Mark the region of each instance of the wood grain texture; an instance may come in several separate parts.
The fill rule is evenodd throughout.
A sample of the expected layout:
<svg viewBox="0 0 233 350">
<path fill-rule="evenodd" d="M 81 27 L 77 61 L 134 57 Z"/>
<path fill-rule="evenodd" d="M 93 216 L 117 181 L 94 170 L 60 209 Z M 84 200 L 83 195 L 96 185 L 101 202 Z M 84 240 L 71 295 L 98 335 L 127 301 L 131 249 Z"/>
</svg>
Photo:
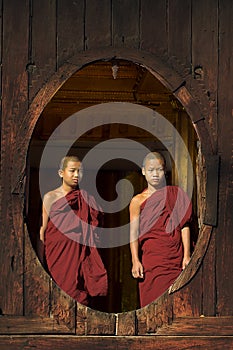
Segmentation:
<svg viewBox="0 0 233 350">
<path fill-rule="evenodd" d="M 84 1 L 82 0 L 73 1 L 69 0 L 58 0 L 57 3 L 57 63 L 59 67 L 68 59 L 74 55 L 79 51 L 83 50 L 84 46 L 85 30 L 85 24 Z"/>
<path fill-rule="evenodd" d="M 162 0 L 152 1 L 154 0 L 146 0 L 141 2 L 141 16 L 140 23 L 141 21 L 140 49 L 162 56 L 167 54 L 168 50 L 168 42 L 167 19 L 167 2 Z"/>
<path fill-rule="evenodd" d="M 8 1 L 4 6 L 4 16 L 2 19 L 2 23 L 4 31 L 4 39 L 2 42 L 2 65 L 4 65 L 4 71 L 2 71 L 2 93 L 1 128 L 2 132 L 1 147 L 1 197 L 4 203 L 1 208 L 1 231 L 0 262 L 2 267 L 1 278 L 1 296 L 0 307 L 3 313 L 22 315 L 23 311 L 23 230 L 22 232 L 23 222 L 22 212 L 23 206 L 23 197 L 11 193 L 14 188 L 12 185 L 17 183 L 19 174 L 14 170 L 20 162 L 19 156 L 14 162 L 14 155 L 18 150 L 18 146 L 15 142 L 17 131 L 17 123 L 21 123 L 22 115 L 27 111 L 27 75 L 26 71 L 28 47 L 27 43 L 28 35 L 28 28 L 27 24 L 28 12 L 28 3 L 20 4 L 13 1 Z M 22 29 L 14 31 L 16 27 Z M 20 11 L 21 16 L 17 16 Z"/>
<path fill-rule="evenodd" d="M 49 317 L 50 311 L 50 277 L 43 268 L 32 246 L 26 224 L 25 223 L 24 230 L 25 239 L 24 244 L 24 315 L 27 316 L 36 315 L 45 317 Z"/>
<path fill-rule="evenodd" d="M 169 293 L 172 293 L 177 290 L 184 286 L 187 282 L 191 280 L 201 265 L 203 257 L 204 257 L 207 249 L 211 235 L 212 230 L 212 226 L 204 225 L 203 226 L 200 230 L 197 243 L 191 258 L 190 264 L 183 271 L 178 277 L 171 287 L 169 289 Z"/>
<path fill-rule="evenodd" d="M 107 0 L 100 1 L 96 0 L 86 0 L 85 13 L 85 39 L 84 48 L 85 50 L 97 48 L 102 47 L 109 47 L 112 42 L 112 11 L 111 2 Z M 104 20 L 100 20 L 100 18 L 104 18 Z"/>
<path fill-rule="evenodd" d="M 117 315 L 116 328 L 116 335 L 120 336 L 125 335 L 129 336 L 136 335 L 136 315 L 135 311 L 133 311 L 129 312 L 120 313 Z"/>
<path fill-rule="evenodd" d="M 208 225 L 215 226 L 217 225 L 218 215 L 218 205 L 219 183 L 219 156 L 213 155 L 214 156 L 209 156 L 206 160 L 206 171 L 207 175 L 206 184 L 207 182 L 206 189 L 206 209 L 204 217 L 204 224 Z"/>
<path fill-rule="evenodd" d="M 180 349 L 195 348 L 214 349 L 233 348 L 232 327 L 233 300 L 232 287 L 233 265 L 232 257 L 233 163 L 232 153 L 233 147 L 232 113 L 233 70 L 232 58 L 233 36 L 232 27 L 233 3 L 225 0 L 185 1 L 142 0 L 84 1 L 45 0 L 20 2 L 8 0 L 1 9 L 1 113 L 1 239 L 0 252 L 1 280 L 0 319 L 0 349 L 7 349 L 78 349 Z M 174 283 L 170 290 L 145 308 L 120 314 L 104 313 L 77 304 L 54 284 L 38 261 L 24 225 L 24 212 L 25 172 L 27 153 L 33 129 L 44 108 L 58 89 L 75 71 L 100 58 L 109 59 L 116 56 L 142 65 L 153 73 L 179 100 L 190 116 L 199 139 L 203 158 L 220 154 L 219 198 L 214 197 L 216 211 L 210 211 L 216 226 L 213 231 L 210 220 L 200 232 L 199 240 L 189 266 Z M 212 199 L 206 195 L 206 183 L 201 185 L 201 219 L 206 206 L 206 199 L 212 205 Z M 210 179 L 212 166 L 208 166 L 207 175 L 199 173 L 199 183 Z M 198 318 L 201 314 L 226 317 Z"/>
<path fill-rule="evenodd" d="M 172 325 L 162 327 L 158 330 L 157 334 L 162 335 L 174 335 L 179 336 L 177 335 L 188 336 L 194 335 L 203 336 L 210 336 L 214 334 L 218 334 L 220 336 L 232 336 L 233 330 L 233 317 L 200 317 L 196 318 L 194 317 L 184 318 L 180 317 L 175 319 Z"/>
<path fill-rule="evenodd" d="M 50 298 L 51 302 L 50 309 L 50 316 L 54 318 L 60 324 L 66 326 L 68 332 L 75 334 L 76 332 L 76 301 L 68 295 L 62 290 L 56 284 L 52 279 L 50 282 Z"/>
<path fill-rule="evenodd" d="M 59 324 L 56 320 L 51 317 L 47 317 L 17 316 L 2 316 L 0 319 L 0 334 L 56 334 L 60 334 L 69 333 L 69 331 L 65 325 Z"/>
<path fill-rule="evenodd" d="M 217 314 L 226 316 L 233 313 L 233 300 L 232 287 L 233 265 L 233 257 L 232 253 L 233 241 L 232 228 L 233 222 L 232 218 L 233 198 L 233 159 L 232 155 L 233 149 L 233 125 L 232 121 L 233 115 L 232 105 L 233 73 L 232 59 L 233 35 L 232 19 L 233 7 L 233 2 L 219 1 L 219 59 L 218 106 L 218 119 L 219 131 L 218 142 L 219 152 L 221 156 L 220 171 L 219 200 L 219 207 L 218 226 L 216 234 L 216 268 L 217 298 Z"/>
<path fill-rule="evenodd" d="M 115 333 L 115 314 L 111 313 L 106 313 L 95 310 L 88 308 L 87 313 L 87 335 L 114 335 Z"/>
<path fill-rule="evenodd" d="M 193 337 L 189 336 L 185 337 L 181 336 L 153 336 L 155 335 L 139 337 L 96 337 L 56 336 L 11 336 L 11 338 L 4 336 L 0 337 L 0 344 L 1 350 L 22 350 L 32 348 L 36 350 L 50 350 L 54 349 L 59 350 L 63 350 L 64 348 L 72 350 L 100 350 L 104 349 L 111 350 L 139 350 L 143 349 L 148 350 L 155 350 L 153 349 L 163 350 L 167 349 L 174 350 L 201 349 L 210 350 L 215 349 L 213 350 L 232 349 L 233 347 L 233 340 L 231 336 L 210 336 L 212 337 L 198 336 Z"/>
<path fill-rule="evenodd" d="M 140 13 L 139 0 L 112 0 L 112 45 L 116 47 L 120 47 L 137 48 L 139 47 L 139 19 Z"/>
<path fill-rule="evenodd" d="M 207 252 L 206 252 L 202 267 L 201 268 L 203 276 L 205 283 L 202 283 L 203 294 L 202 301 L 202 307 L 201 314 L 207 316 L 216 316 L 216 268 L 215 264 L 216 258 L 216 231 L 217 230 L 213 229 Z"/>
<path fill-rule="evenodd" d="M 190 40 L 192 28 L 191 27 L 191 17 L 192 13 L 191 8 L 191 0 L 168 0 L 168 22 L 167 26 L 168 34 L 168 56 L 171 57 L 175 56 L 179 61 L 179 71 L 184 71 L 184 74 L 190 74 L 191 49 L 191 42 Z"/>
<path fill-rule="evenodd" d="M 217 147 L 217 132 L 218 128 L 217 121 L 217 94 L 218 74 L 217 70 L 218 64 L 218 0 L 208 0 L 203 3 L 199 0 L 193 3 L 192 10 L 192 63 L 193 77 L 199 84 L 199 93 L 194 97 L 202 106 L 205 111 L 211 135 L 211 142 L 215 154 Z M 203 100 L 207 98 L 208 100 L 208 104 Z M 206 15 L 208 12 L 208 20 L 206 20 Z"/>
<path fill-rule="evenodd" d="M 30 82 L 29 100 L 31 101 L 42 86 L 52 75 L 57 70 L 57 49 L 56 26 L 56 1 L 54 0 L 49 1 L 45 0 L 38 2 L 33 0 L 31 7 L 31 22 L 30 29 L 31 33 L 30 38 L 30 53 L 28 70 L 29 68 L 29 84 Z"/>
<path fill-rule="evenodd" d="M 77 303 L 76 320 L 76 334 L 79 335 L 86 335 L 87 333 L 87 307 L 79 303 Z"/>
<path fill-rule="evenodd" d="M 140 335 L 154 333 L 156 333 L 159 328 L 164 324 L 168 324 L 172 321 L 173 315 L 173 310 L 172 312 L 173 304 L 173 296 L 169 295 L 167 290 L 166 292 L 153 302 L 145 307 L 138 310 L 136 310 L 137 324 L 137 334 Z"/>
</svg>

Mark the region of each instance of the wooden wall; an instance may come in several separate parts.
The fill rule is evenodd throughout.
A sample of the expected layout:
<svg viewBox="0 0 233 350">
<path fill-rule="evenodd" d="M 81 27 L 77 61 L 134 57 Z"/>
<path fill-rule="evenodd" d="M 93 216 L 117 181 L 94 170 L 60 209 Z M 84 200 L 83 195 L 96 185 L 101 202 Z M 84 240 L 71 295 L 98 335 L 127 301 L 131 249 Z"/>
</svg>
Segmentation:
<svg viewBox="0 0 233 350">
<path fill-rule="evenodd" d="M 233 347 L 232 334 L 233 296 L 232 292 L 233 248 L 232 223 L 233 195 L 232 152 L 233 148 L 232 109 L 233 73 L 233 27 L 232 23 L 233 1 L 224 0 L 74 0 L 0 0 L 1 71 L 1 200 L 0 204 L 1 228 L 0 262 L 1 268 L 0 299 L 0 349 L 24 349 L 33 346 L 39 349 L 66 349 L 69 344 L 70 349 L 100 348 L 116 349 L 155 349 L 183 349 L 200 347 L 217 349 Z M 32 248 L 24 222 L 24 203 L 26 158 L 32 132 L 43 109 L 60 86 L 79 68 L 98 59 L 109 59 L 115 56 L 145 65 L 182 103 L 189 115 L 200 139 L 204 161 L 205 178 L 206 190 L 201 194 L 205 207 L 206 213 L 199 237 L 198 248 L 187 272 L 175 284 L 171 293 L 166 292 L 162 297 L 145 308 L 120 314 L 103 313 L 78 305 L 54 284 L 40 265 Z"/>
</svg>

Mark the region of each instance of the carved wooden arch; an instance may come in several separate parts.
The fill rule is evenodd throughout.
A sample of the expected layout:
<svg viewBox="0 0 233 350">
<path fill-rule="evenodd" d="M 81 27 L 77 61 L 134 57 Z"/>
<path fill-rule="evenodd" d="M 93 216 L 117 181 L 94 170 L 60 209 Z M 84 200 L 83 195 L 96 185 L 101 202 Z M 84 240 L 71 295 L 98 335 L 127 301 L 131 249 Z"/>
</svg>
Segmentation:
<svg viewBox="0 0 233 350">
<path fill-rule="evenodd" d="M 18 145 L 17 154 L 15 154 L 15 172 L 12 178 L 17 180 L 12 185 L 12 193 L 17 194 L 24 194 L 24 182 L 27 154 L 32 134 L 37 121 L 45 107 L 62 84 L 67 80 L 79 69 L 85 65 L 98 60 L 115 58 L 128 60 L 144 66 L 178 98 L 188 113 L 194 125 L 202 145 L 202 153 L 206 161 L 206 173 L 208 178 L 210 169 L 217 174 L 218 163 L 213 151 L 211 139 L 201 107 L 195 101 L 192 95 L 186 87 L 186 80 L 174 70 L 168 62 L 163 61 L 158 57 L 149 53 L 131 49 L 105 49 L 93 51 L 82 52 L 74 56 L 61 67 L 40 90 L 32 101 L 16 136 L 16 144 Z M 167 294 L 161 296 L 161 303 L 165 299 L 169 300 L 169 294 L 175 292 L 189 282 L 196 273 L 201 263 L 207 249 L 213 226 L 216 224 L 213 212 L 208 205 L 211 195 L 216 204 L 216 181 L 206 190 L 206 214 L 205 219 L 200 231 L 198 241 L 191 262 L 188 266 L 171 287 Z M 106 314 L 107 324 L 113 319 L 116 324 L 120 324 L 123 315 L 113 315 Z M 58 311 L 57 317 L 65 319 L 69 323 L 68 319 L 73 311 L 73 305 L 67 312 L 65 317 L 60 315 Z M 132 317 L 132 312 L 129 312 L 124 315 L 124 320 L 130 322 L 135 322 Z M 98 318 L 99 312 L 94 310 L 90 310 L 88 315 L 92 315 L 92 321 Z M 78 334 L 88 334 L 88 330 L 81 330 Z M 141 310 L 137 310 L 136 316 L 139 320 Z M 152 305 L 161 304 L 157 299 Z M 98 334 L 107 333 L 104 331 L 98 330 Z M 113 330 L 120 335 L 120 327 L 119 330 Z M 78 312 L 83 312 L 81 305 Z M 28 238 L 26 237 L 27 244 L 30 244 Z M 107 334 L 112 334 L 110 329 Z M 208 100 L 205 107 L 208 107 Z M 191 79 L 187 75 L 186 79 Z M 198 84 L 195 88 L 198 90 Z M 32 253 L 31 257 L 35 258 Z M 34 270 L 38 271 L 38 267 Z M 151 306 L 149 305 L 145 309 Z"/>
</svg>

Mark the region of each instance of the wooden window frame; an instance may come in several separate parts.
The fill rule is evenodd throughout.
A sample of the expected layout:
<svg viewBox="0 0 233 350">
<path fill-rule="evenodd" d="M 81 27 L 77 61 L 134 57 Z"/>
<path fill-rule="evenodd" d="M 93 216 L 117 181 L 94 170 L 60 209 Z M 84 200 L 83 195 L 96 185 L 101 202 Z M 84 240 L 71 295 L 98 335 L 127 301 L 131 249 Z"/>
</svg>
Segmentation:
<svg viewBox="0 0 233 350">
<path fill-rule="evenodd" d="M 31 103 L 17 134 L 16 144 L 20 150 L 21 156 L 15 153 L 14 170 L 11 196 L 21 198 L 17 201 L 12 200 L 12 206 L 21 208 L 23 219 L 23 213 L 25 186 L 25 175 L 28 149 L 33 131 L 37 121 L 45 107 L 62 84 L 78 70 L 88 63 L 101 59 L 109 59 L 113 57 L 139 63 L 143 65 L 162 83 L 173 93 L 185 108 L 192 122 L 201 143 L 202 156 L 205 161 L 204 170 L 206 174 L 206 192 L 203 197 L 204 216 L 195 250 L 192 256 L 191 262 L 165 295 L 143 309 L 115 315 L 92 310 L 76 303 L 64 293 L 58 290 L 43 269 L 42 265 L 38 265 L 37 258 L 28 238 L 28 234 L 25 227 L 25 270 L 29 269 L 32 276 L 25 279 L 26 283 L 30 284 L 30 278 L 35 278 L 35 273 L 42 277 L 41 283 L 49 284 L 50 292 L 53 291 L 54 302 L 52 308 L 53 317 L 64 324 L 64 328 L 54 327 L 54 322 L 48 322 L 48 318 L 40 314 L 40 307 L 35 303 L 32 311 L 25 309 L 25 315 L 34 311 L 34 328 L 33 333 L 60 333 L 83 335 L 98 335 L 102 334 L 113 335 L 136 335 L 145 334 L 153 331 L 161 320 L 159 316 L 166 300 L 166 309 L 162 321 L 166 324 L 171 311 L 169 307 L 171 301 L 170 296 L 183 287 L 194 277 L 198 270 L 208 247 L 213 227 L 217 225 L 218 177 L 219 158 L 214 153 L 211 139 L 201 108 L 186 87 L 184 79 L 168 65 L 155 56 L 141 51 L 120 49 L 114 51 L 107 49 L 93 52 L 81 53 L 73 57 L 60 68 L 40 90 Z M 24 333 L 29 321 L 28 317 L 32 319 L 32 315 L 25 316 L 25 327 L 22 327 L 23 315 L 14 325 L 14 333 Z M 146 314 L 156 307 L 156 311 L 152 320 L 148 321 Z M 25 298 L 30 296 L 33 292 L 28 284 Z M 56 301 L 60 303 L 58 308 L 56 305 Z M 46 323 L 47 327 L 39 327 Z M 208 106 L 208 100 L 205 105 Z M 4 324 L 6 325 L 6 318 Z"/>
</svg>

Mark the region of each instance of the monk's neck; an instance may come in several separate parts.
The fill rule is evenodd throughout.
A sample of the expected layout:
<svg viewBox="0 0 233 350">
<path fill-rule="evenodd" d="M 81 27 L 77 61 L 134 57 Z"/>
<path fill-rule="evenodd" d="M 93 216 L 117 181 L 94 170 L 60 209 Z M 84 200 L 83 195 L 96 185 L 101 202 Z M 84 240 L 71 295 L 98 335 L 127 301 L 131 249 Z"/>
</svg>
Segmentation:
<svg viewBox="0 0 233 350">
<path fill-rule="evenodd" d="M 62 184 L 61 188 L 60 188 L 62 193 L 65 195 L 66 195 L 73 190 L 77 189 L 75 188 L 74 188 L 65 184 Z"/>
<path fill-rule="evenodd" d="M 157 189 L 153 187 L 149 186 L 148 186 L 146 190 L 146 196 L 147 198 L 151 196 L 151 195 L 157 191 Z"/>
<path fill-rule="evenodd" d="M 149 185 L 147 189 L 147 193 L 148 197 L 150 196 L 157 191 L 164 187 L 165 186 L 161 186 L 155 187 Z"/>
</svg>

